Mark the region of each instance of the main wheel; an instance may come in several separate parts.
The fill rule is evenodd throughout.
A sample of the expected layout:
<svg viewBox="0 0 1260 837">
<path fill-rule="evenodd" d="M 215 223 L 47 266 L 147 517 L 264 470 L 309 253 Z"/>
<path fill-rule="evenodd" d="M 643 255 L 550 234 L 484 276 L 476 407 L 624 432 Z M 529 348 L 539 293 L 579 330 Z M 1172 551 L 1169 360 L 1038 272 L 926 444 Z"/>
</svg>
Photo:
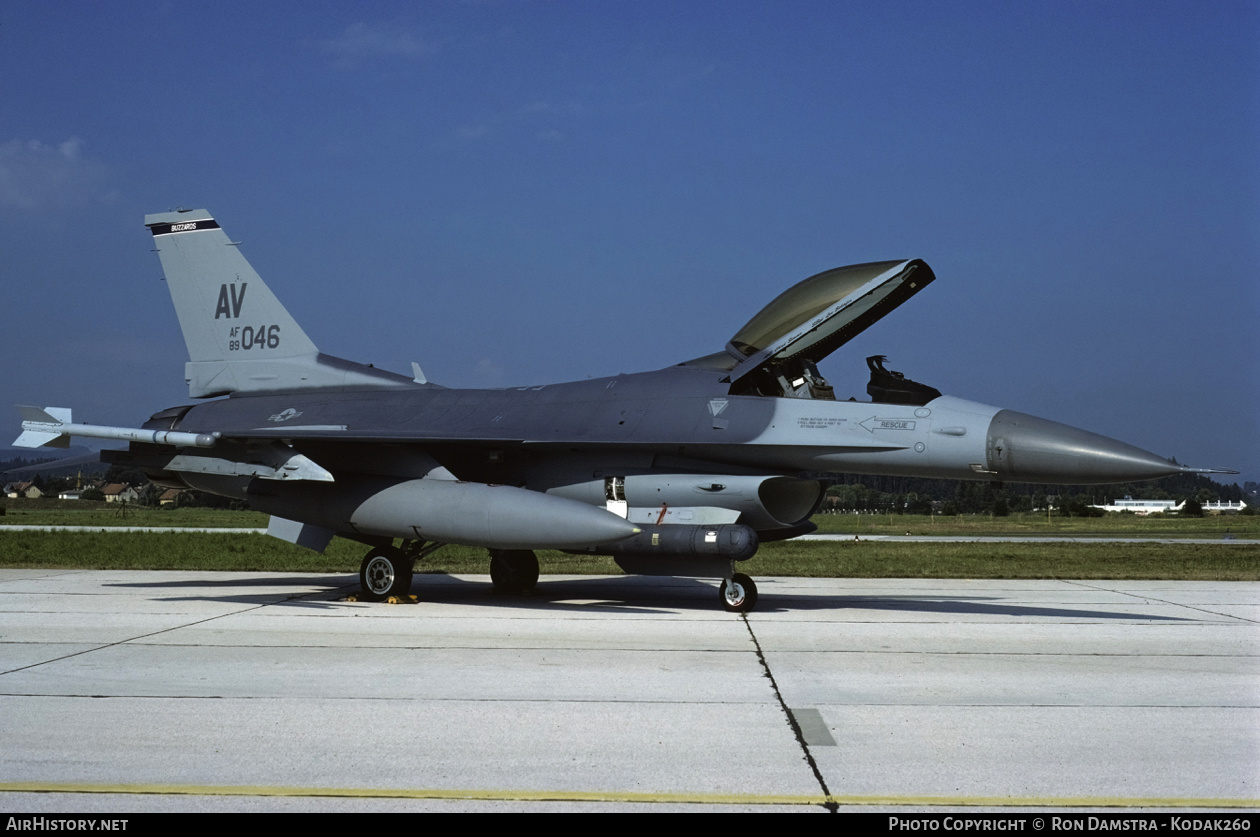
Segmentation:
<svg viewBox="0 0 1260 837">
<path fill-rule="evenodd" d="M 749 612 L 756 606 L 758 595 L 756 585 L 750 577 L 741 573 L 735 573 L 730 580 L 723 580 L 720 589 L 720 599 L 725 610 L 732 612 Z"/>
<path fill-rule="evenodd" d="M 412 584 L 412 560 L 403 555 L 402 551 L 391 547 L 380 547 L 369 552 L 362 561 L 360 572 L 360 579 L 363 598 L 368 601 L 381 601 L 392 596 L 402 597 L 408 595 Z"/>
<path fill-rule="evenodd" d="M 535 554 L 529 550 L 491 550 L 491 559 L 490 572 L 495 591 L 501 593 L 517 594 L 530 592 L 535 588 L 539 575 L 539 566 Z"/>
</svg>

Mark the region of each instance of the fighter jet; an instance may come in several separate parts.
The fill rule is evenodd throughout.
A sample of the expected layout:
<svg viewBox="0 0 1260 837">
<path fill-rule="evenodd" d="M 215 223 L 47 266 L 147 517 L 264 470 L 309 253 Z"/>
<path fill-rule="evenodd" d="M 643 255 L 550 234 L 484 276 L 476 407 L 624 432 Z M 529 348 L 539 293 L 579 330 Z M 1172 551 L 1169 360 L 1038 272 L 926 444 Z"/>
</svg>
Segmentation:
<svg viewBox="0 0 1260 837">
<path fill-rule="evenodd" d="M 369 546 L 359 571 L 363 597 L 373 601 L 409 593 L 415 562 L 446 543 L 487 548 L 494 588 L 507 592 L 529 591 L 538 581 L 538 548 L 611 556 L 626 572 L 718 579 L 720 604 L 729 611 L 749 611 L 757 601 L 757 585 L 737 568 L 765 542 L 807 534 L 833 474 L 848 473 L 1065 484 L 1128 482 L 1181 473 L 1223 473 L 1189 468 L 1119 441 L 1026 414 L 952 397 L 886 368 L 883 356 L 868 358 L 870 401 L 838 400 L 816 364 L 936 279 L 919 258 L 843 266 L 812 276 L 784 291 L 737 331 L 722 351 L 654 371 L 566 383 L 503 389 L 454 389 L 429 382 L 416 364 L 410 377 L 321 353 L 206 210 L 183 210 L 146 216 L 188 350 L 185 375 L 194 404 L 161 410 L 138 429 L 75 424 L 68 408 L 18 406 L 24 420 L 17 446 L 66 446 L 71 436 L 126 440 L 127 451 L 102 451 L 104 461 L 143 470 L 155 483 L 239 499 L 271 515 L 268 534 L 320 552 L 338 535 Z"/>
</svg>

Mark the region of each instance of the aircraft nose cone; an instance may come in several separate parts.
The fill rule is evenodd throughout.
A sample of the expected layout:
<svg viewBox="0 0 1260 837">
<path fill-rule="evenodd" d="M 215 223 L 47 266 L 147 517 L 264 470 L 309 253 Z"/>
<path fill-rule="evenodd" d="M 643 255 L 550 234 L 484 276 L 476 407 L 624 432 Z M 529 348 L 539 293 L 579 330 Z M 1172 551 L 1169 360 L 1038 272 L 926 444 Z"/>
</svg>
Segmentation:
<svg viewBox="0 0 1260 837">
<path fill-rule="evenodd" d="M 991 421 L 987 436 L 986 452 L 987 468 L 1004 481 L 1070 484 L 1098 484 L 1150 480 L 1190 470 L 1152 453 L 1113 439 L 1066 425 L 1010 410 L 1000 410 Z"/>
</svg>

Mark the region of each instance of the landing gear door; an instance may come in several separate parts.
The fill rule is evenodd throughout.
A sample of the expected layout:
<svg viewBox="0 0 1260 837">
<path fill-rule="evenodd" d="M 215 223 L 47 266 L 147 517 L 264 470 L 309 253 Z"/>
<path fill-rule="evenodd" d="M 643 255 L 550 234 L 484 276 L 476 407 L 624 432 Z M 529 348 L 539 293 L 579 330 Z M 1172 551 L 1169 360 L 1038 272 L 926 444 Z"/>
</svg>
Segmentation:
<svg viewBox="0 0 1260 837">
<path fill-rule="evenodd" d="M 625 496 L 625 477 L 605 477 L 605 484 L 606 510 L 624 519 L 628 519 L 628 503 Z"/>
</svg>

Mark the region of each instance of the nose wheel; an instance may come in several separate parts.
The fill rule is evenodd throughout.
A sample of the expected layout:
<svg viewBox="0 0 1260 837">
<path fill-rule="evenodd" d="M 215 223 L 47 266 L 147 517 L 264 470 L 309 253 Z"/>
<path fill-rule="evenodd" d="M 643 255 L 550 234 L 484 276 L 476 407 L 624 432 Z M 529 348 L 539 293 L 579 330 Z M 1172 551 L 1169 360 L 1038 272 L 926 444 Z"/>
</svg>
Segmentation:
<svg viewBox="0 0 1260 837">
<path fill-rule="evenodd" d="M 731 578 L 723 580 L 719 590 L 719 597 L 725 610 L 732 612 L 749 612 L 756 606 L 758 595 L 756 585 L 750 577 L 741 573 L 735 573 Z"/>
<path fill-rule="evenodd" d="M 409 594 L 412 582 L 414 559 L 407 556 L 400 550 L 391 546 L 375 548 L 366 555 L 361 564 L 360 579 L 363 599 L 367 601 L 382 601 L 390 597 L 402 597 Z"/>
</svg>

